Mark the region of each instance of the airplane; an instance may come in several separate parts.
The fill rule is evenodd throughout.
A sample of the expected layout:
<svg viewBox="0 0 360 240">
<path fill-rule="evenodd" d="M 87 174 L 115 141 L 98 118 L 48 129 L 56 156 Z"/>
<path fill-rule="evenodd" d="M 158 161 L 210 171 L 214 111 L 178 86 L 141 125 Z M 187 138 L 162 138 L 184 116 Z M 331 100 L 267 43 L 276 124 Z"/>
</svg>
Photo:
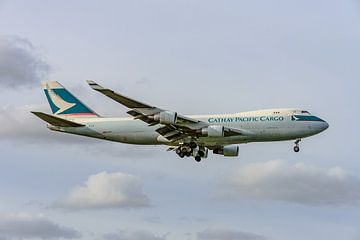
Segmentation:
<svg viewBox="0 0 360 240">
<path fill-rule="evenodd" d="M 330 126 L 327 122 L 305 110 L 297 109 L 272 109 L 226 114 L 198 115 L 186 116 L 170 110 L 165 110 L 130 98 L 103 87 L 93 81 L 86 81 L 92 89 L 112 99 L 128 108 L 127 112 L 131 117 L 124 118 L 102 117 L 85 105 L 67 90 L 57 81 L 46 81 L 41 83 L 53 114 L 31 111 L 38 117 L 48 123 L 47 126 L 50 130 L 123 143 L 142 145 L 167 145 L 169 151 L 173 151 L 181 158 L 192 156 L 198 162 L 208 157 L 209 150 L 216 154 L 228 157 L 235 157 L 239 155 L 239 144 L 255 142 L 261 142 L 295 140 L 294 152 L 300 152 L 299 144 L 302 139 L 322 132 Z"/>
</svg>

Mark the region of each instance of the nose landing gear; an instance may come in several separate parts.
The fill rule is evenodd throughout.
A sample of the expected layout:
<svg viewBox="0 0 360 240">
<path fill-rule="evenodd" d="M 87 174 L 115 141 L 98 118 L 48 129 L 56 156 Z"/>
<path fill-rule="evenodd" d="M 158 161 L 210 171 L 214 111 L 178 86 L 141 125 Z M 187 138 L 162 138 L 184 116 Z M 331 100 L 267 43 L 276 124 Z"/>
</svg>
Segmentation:
<svg viewBox="0 0 360 240">
<path fill-rule="evenodd" d="M 293 149 L 294 149 L 294 152 L 299 152 L 300 150 L 299 144 L 301 140 L 302 139 L 298 139 L 295 141 L 295 145 Z"/>
</svg>

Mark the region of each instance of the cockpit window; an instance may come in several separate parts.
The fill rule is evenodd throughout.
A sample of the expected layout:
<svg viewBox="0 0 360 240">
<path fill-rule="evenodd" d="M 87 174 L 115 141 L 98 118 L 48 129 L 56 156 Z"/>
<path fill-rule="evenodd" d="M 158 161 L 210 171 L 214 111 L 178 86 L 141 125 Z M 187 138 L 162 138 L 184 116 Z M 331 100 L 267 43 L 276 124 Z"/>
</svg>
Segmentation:
<svg viewBox="0 0 360 240">
<path fill-rule="evenodd" d="M 300 112 L 306 114 L 311 114 L 307 111 L 303 110 L 303 111 Z"/>
</svg>

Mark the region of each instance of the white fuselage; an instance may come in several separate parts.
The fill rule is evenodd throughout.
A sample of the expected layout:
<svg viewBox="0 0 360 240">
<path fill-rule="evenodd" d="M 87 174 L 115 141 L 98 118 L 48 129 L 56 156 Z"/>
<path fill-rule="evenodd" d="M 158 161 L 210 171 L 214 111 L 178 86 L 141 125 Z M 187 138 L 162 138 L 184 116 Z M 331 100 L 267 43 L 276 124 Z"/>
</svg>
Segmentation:
<svg viewBox="0 0 360 240">
<path fill-rule="evenodd" d="M 207 146 L 214 146 L 252 142 L 279 141 L 305 138 L 319 133 L 328 128 L 328 124 L 321 119 L 305 111 L 293 109 L 270 109 L 265 110 L 246 112 L 231 114 L 225 114 L 189 116 L 189 117 L 203 121 L 212 125 L 220 125 L 246 131 L 248 133 L 244 135 L 225 137 L 201 137 L 196 140 L 198 145 Z M 83 127 L 60 127 L 48 126 L 52 130 L 102 139 L 131 144 L 154 145 L 162 144 L 171 146 L 182 144 L 187 141 L 192 141 L 192 139 L 187 139 L 176 142 L 170 142 L 155 131 L 160 125 L 149 126 L 140 120 L 135 120 L 131 118 L 111 118 L 95 117 L 93 118 L 74 118 L 70 120 L 86 125 Z"/>
</svg>

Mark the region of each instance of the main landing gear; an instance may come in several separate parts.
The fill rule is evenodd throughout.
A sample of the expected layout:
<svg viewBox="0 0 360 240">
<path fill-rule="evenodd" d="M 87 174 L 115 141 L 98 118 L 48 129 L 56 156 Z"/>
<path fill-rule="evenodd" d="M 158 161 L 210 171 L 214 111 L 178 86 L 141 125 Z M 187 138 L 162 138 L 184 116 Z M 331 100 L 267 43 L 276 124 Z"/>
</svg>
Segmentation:
<svg viewBox="0 0 360 240">
<path fill-rule="evenodd" d="M 207 157 L 207 150 L 205 147 L 197 146 L 197 144 L 195 143 L 191 143 L 189 144 L 180 146 L 175 149 L 175 151 L 181 158 L 193 156 L 196 162 L 200 162 L 202 159 Z"/>
<path fill-rule="evenodd" d="M 294 149 L 294 152 L 299 152 L 300 150 L 299 144 L 301 140 L 302 139 L 298 139 L 295 141 L 295 145 L 293 149 Z"/>
</svg>

